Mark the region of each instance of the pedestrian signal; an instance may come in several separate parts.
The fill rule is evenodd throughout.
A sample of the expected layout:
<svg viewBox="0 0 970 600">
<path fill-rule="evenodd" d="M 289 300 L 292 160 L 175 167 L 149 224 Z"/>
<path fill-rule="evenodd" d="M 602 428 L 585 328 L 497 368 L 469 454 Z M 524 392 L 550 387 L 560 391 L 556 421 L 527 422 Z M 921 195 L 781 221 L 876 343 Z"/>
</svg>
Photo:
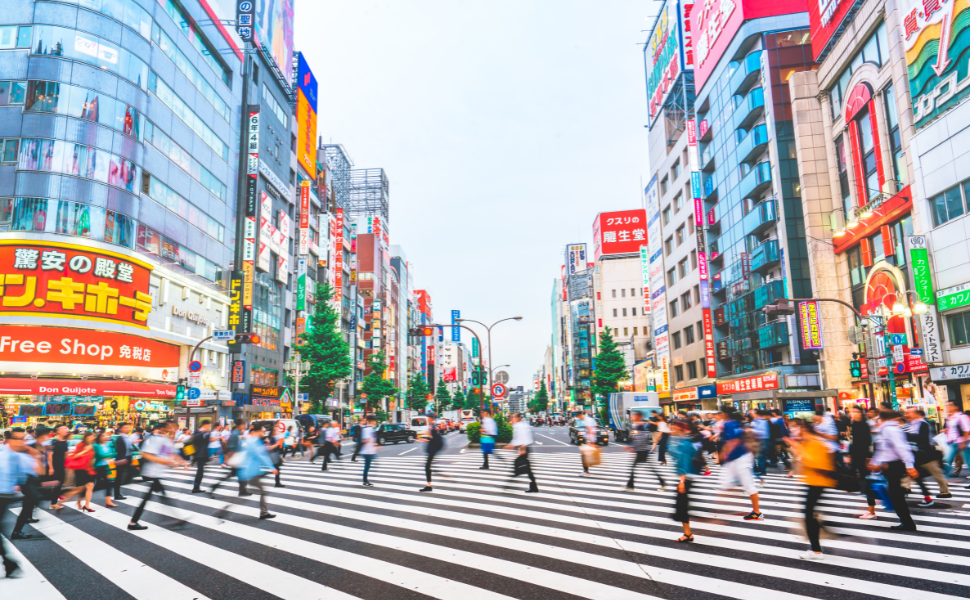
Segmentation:
<svg viewBox="0 0 970 600">
<path fill-rule="evenodd" d="M 858 379 L 862 377 L 861 361 L 857 360 L 851 360 L 850 363 L 850 374 L 852 378 Z"/>
</svg>

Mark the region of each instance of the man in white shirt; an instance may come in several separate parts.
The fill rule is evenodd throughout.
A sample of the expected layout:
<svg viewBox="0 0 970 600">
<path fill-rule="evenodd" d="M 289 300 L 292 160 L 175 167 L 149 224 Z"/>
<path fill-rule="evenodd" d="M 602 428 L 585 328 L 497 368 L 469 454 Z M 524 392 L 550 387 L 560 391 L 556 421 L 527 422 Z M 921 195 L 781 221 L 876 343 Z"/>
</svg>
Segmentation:
<svg viewBox="0 0 970 600">
<path fill-rule="evenodd" d="M 489 455 L 493 454 L 498 435 L 497 425 L 490 412 L 486 410 L 482 413 L 480 443 L 484 461 L 480 469 L 485 470 L 489 470 Z"/>
<path fill-rule="evenodd" d="M 339 449 L 341 442 L 340 430 L 338 421 L 335 420 L 330 422 L 330 426 L 324 430 L 324 436 L 325 442 L 322 452 L 324 459 L 321 471 L 327 471 L 331 453 L 335 458 L 332 460 L 339 460 Z"/>
<path fill-rule="evenodd" d="M 911 516 L 901 481 L 907 474 L 915 480 L 920 476 L 915 467 L 915 459 L 902 425 L 902 415 L 898 412 L 890 410 L 881 410 L 880 414 L 883 424 L 876 442 L 876 449 L 869 465 L 870 470 L 881 470 L 887 480 L 888 494 L 894 509 L 900 520 L 900 524 L 890 529 L 909 531 L 916 531 L 916 526 Z"/>
<path fill-rule="evenodd" d="M 506 446 L 506 449 L 518 449 L 518 455 L 515 461 L 512 475 L 510 480 L 521 474 L 527 475 L 530 480 L 530 486 L 526 493 L 538 493 L 538 489 L 535 477 L 532 471 L 529 459 L 529 446 L 535 442 L 529 424 L 523 420 L 521 413 L 517 413 L 513 415 L 513 437 L 510 444 Z"/>
<path fill-rule="evenodd" d="M 161 479 L 166 473 L 169 468 L 174 467 L 183 463 L 176 450 L 172 439 L 177 429 L 176 424 L 171 421 L 166 421 L 159 426 L 157 431 L 144 442 L 141 449 L 143 464 L 141 470 L 141 477 L 150 484 L 150 488 L 135 512 L 126 529 L 131 530 L 143 530 L 148 528 L 139 522 L 146 505 L 153 493 L 159 493 L 161 498 L 169 505 L 175 506 L 165 492 Z"/>
<path fill-rule="evenodd" d="M 366 423 L 361 432 L 361 445 L 360 454 L 364 459 L 363 482 L 363 487 L 375 487 L 368 480 L 368 474 L 372 463 L 377 451 L 378 446 L 375 433 L 375 427 L 377 420 L 375 416 L 371 415 L 367 417 Z"/>
</svg>

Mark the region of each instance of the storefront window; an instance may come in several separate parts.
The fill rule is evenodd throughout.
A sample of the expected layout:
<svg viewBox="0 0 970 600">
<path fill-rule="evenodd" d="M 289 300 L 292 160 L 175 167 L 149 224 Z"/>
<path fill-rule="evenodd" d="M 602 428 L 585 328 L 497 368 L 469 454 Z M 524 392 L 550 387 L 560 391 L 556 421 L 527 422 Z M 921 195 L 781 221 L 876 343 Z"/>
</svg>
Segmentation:
<svg viewBox="0 0 970 600">
<path fill-rule="evenodd" d="M 251 370 L 251 380 L 253 385 L 262 385 L 275 386 L 277 385 L 278 371 L 254 365 Z"/>
<path fill-rule="evenodd" d="M 274 351 L 280 348 L 280 331 L 282 327 L 282 289 L 280 284 L 272 279 L 268 273 L 260 273 L 256 278 L 254 289 L 253 320 L 255 332 L 260 335 L 260 346 Z"/>
<path fill-rule="evenodd" d="M 862 264 L 860 248 L 857 246 L 847 251 L 851 285 L 854 286 L 860 285 L 864 282 L 866 274 L 865 272 L 865 268 Z"/>
<path fill-rule="evenodd" d="M 950 327 L 951 341 L 953 346 L 962 346 L 970 344 L 970 311 L 946 316 Z"/>
</svg>

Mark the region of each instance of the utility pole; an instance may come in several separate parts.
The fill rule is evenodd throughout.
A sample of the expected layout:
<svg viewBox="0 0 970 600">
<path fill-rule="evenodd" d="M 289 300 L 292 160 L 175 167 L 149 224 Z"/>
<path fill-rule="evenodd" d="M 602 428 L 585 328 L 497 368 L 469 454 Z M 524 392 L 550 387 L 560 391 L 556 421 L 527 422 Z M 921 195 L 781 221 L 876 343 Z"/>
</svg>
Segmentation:
<svg viewBox="0 0 970 600">
<path fill-rule="evenodd" d="M 301 361 L 301 356 L 298 352 L 294 352 L 292 356 L 293 360 L 284 363 L 284 371 L 295 381 L 295 396 L 293 400 L 293 417 L 296 418 L 299 414 L 299 386 L 301 378 L 307 374 L 311 366 L 309 361 Z"/>
</svg>

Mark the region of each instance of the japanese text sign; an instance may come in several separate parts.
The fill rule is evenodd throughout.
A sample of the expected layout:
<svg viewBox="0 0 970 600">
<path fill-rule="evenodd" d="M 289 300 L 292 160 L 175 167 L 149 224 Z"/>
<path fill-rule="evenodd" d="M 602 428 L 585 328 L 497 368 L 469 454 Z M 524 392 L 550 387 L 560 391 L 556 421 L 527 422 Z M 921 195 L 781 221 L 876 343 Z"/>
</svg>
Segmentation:
<svg viewBox="0 0 970 600">
<path fill-rule="evenodd" d="M 668 0 L 663 5 L 644 48 L 649 113 L 651 126 L 661 111 L 665 100 L 681 72 L 685 70 L 691 70 L 693 66 L 693 53 L 690 29 L 690 14 L 693 7 L 693 3 L 681 3 L 676 0 Z"/>
<path fill-rule="evenodd" d="M 152 298 L 149 294 L 149 281 L 153 266 L 139 259 L 124 254 L 72 244 L 21 240 L 0 240 L 0 315 L 38 316 L 105 321 L 147 329 L 146 323 L 152 308 Z"/>
<path fill-rule="evenodd" d="M 566 266 L 570 275 L 586 270 L 586 244 L 571 244 L 567 246 Z"/>
<path fill-rule="evenodd" d="M 799 303 L 799 312 L 802 342 L 802 348 L 806 350 L 818 350 L 823 348 L 822 333 L 821 329 L 820 316 L 818 310 L 818 302 L 812 301 Z"/>
<path fill-rule="evenodd" d="M 935 116 L 958 102 L 970 92 L 970 80 L 966 75 L 967 63 L 965 33 L 969 25 L 964 12 L 966 5 L 955 0 L 903 0 L 897 4 L 902 23 L 902 37 L 912 98 L 915 126 L 919 128 L 925 125 Z"/>
<path fill-rule="evenodd" d="M 707 373 L 707 377 L 713 378 L 717 376 L 716 370 L 715 351 L 715 345 L 714 341 L 712 311 L 708 308 L 702 310 L 704 333 L 705 354 Z"/>
<path fill-rule="evenodd" d="M 766 373 L 762 375 L 749 377 L 727 381 L 717 381 L 717 392 L 719 395 L 755 391 L 769 390 L 778 389 L 778 373 Z"/>
<path fill-rule="evenodd" d="M 310 180 L 302 180 L 300 188 L 301 195 L 300 216 L 299 241 L 299 255 L 307 255 L 309 252 L 309 238 L 310 216 Z"/>
<path fill-rule="evenodd" d="M 928 254 L 927 243 L 927 238 L 924 236 L 910 236 L 909 240 L 912 270 L 915 284 L 915 289 L 921 301 L 926 304 L 935 304 L 936 299 L 934 298 L 931 270 L 931 266 Z"/>
<path fill-rule="evenodd" d="M 623 211 L 599 213 L 593 222 L 594 260 L 598 260 L 601 256 L 621 254 L 638 254 L 640 246 L 647 242 L 646 219 L 646 213 L 644 209 L 635 209 Z"/>
</svg>

